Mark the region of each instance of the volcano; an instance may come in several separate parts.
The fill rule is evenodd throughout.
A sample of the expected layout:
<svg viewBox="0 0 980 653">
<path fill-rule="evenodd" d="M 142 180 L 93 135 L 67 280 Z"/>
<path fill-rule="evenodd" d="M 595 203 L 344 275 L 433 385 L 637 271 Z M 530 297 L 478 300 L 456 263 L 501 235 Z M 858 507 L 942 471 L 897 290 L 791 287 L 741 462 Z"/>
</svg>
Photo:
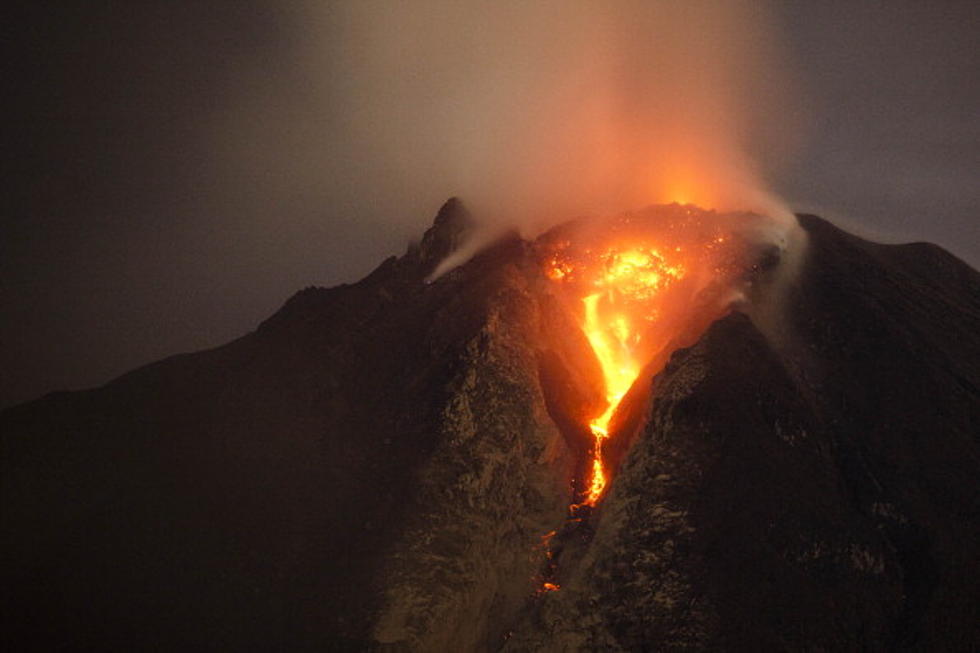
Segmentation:
<svg viewBox="0 0 980 653">
<path fill-rule="evenodd" d="M 252 333 L 219 348 L 155 362 L 91 391 L 56 393 L 0 413 L 2 453 L 2 641 L 4 650 L 285 650 L 552 651 L 595 650 L 969 650 L 980 641 L 980 274 L 933 244 L 879 245 L 858 238 L 811 214 L 780 222 L 674 205 L 654 207 L 595 226 L 568 223 L 530 242 L 511 234 L 437 278 L 432 272 L 465 241 L 471 223 L 461 202 L 449 200 L 419 243 L 355 284 L 302 290 Z"/>
</svg>

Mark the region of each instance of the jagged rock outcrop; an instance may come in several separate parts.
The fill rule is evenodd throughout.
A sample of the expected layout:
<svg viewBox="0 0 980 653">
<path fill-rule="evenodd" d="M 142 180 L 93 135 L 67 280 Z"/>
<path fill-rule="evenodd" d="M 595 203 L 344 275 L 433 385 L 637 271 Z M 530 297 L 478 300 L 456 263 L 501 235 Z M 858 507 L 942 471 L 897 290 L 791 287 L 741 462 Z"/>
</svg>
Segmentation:
<svg viewBox="0 0 980 653">
<path fill-rule="evenodd" d="M 575 322 L 549 292 L 527 243 L 510 236 L 430 284 L 426 279 L 469 229 L 463 206 L 451 200 L 421 242 L 354 285 L 301 291 L 253 333 L 221 348 L 157 362 L 94 390 L 53 395 L 0 413 L 2 640 L 4 650 L 106 649 L 355 650 L 943 649 L 964 650 L 980 641 L 980 274 L 932 245 L 880 246 L 851 237 L 812 215 L 799 218 L 811 241 L 803 271 L 785 291 L 783 321 L 742 308 L 718 321 L 692 346 L 676 351 L 639 406 L 638 427 L 602 504 L 577 522 L 566 521 L 573 482 L 590 443 L 582 421 L 603 403 L 599 371 Z M 541 537 L 556 529 L 558 592 L 536 593 L 545 559 Z"/>
</svg>

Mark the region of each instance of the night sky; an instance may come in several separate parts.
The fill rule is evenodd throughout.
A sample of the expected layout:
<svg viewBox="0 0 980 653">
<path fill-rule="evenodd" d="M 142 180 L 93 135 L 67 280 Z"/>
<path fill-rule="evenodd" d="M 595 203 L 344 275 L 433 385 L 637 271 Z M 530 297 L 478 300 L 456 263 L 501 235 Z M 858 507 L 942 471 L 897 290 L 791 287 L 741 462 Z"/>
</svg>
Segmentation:
<svg viewBox="0 0 980 653">
<path fill-rule="evenodd" d="M 438 135 L 442 116 L 410 115 L 399 157 L 373 158 L 351 117 L 363 111 L 348 100 L 359 83 L 341 63 L 363 57 L 341 4 L 299 9 L 300 4 L 240 0 L 203 3 L 106 2 L 70 9 L 31 5 L 4 21 L 7 120 L 5 204 L 0 238 L 0 407 L 54 391 L 95 386 L 135 367 L 169 355 L 216 346 L 249 332 L 304 286 L 353 282 L 421 234 L 444 199 L 461 192 L 423 153 L 413 162 L 413 120 Z M 888 241 L 925 240 L 938 243 L 976 267 L 980 265 L 980 228 L 978 224 L 980 152 L 980 11 L 975 2 L 778 2 L 767 17 L 780 40 L 780 65 L 791 71 L 800 142 L 792 157 L 766 169 L 766 182 L 795 210 L 817 212 L 862 235 Z M 420 19 L 436 42 L 456 27 L 432 11 Z M 409 61 L 436 69 L 454 62 L 410 57 Z M 415 106 L 392 106 L 387 116 L 411 113 Z M 467 69 L 451 68 L 442 81 Z"/>
</svg>

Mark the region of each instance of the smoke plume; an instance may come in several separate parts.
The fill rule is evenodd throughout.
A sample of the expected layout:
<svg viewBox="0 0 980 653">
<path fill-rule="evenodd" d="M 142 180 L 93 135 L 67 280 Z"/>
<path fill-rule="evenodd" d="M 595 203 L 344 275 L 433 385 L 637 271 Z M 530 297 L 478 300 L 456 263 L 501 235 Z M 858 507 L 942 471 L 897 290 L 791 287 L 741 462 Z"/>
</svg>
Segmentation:
<svg viewBox="0 0 980 653">
<path fill-rule="evenodd" d="M 798 130 L 788 119 L 789 81 L 768 16 L 758 2 L 571 2 L 567 1 L 463 3 L 441 0 L 343 3 L 328 10 L 316 4 L 310 10 L 310 47 L 321 50 L 334 111 L 374 173 L 397 177 L 406 187 L 443 187 L 446 194 L 460 195 L 484 224 L 533 232 L 574 215 L 609 213 L 664 202 L 696 203 L 707 208 L 786 212 L 764 185 L 760 159 L 770 166 L 786 156 Z M 316 26 L 331 25 L 335 38 L 327 42 Z"/>
<path fill-rule="evenodd" d="M 566 0 L 473 2 L 361 0 L 295 5 L 276 26 L 293 46 L 291 58 L 275 71 L 265 65 L 241 80 L 240 104 L 228 109 L 217 144 L 217 159 L 235 166 L 230 178 L 254 180 L 239 199 L 244 214 L 322 215 L 308 207 L 325 207 L 338 253 L 382 245 L 384 251 L 419 235 L 440 204 L 452 195 L 462 198 L 478 223 L 471 242 L 459 253 L 462 258 L 503 230 L 516 228 L 528 237 L 571 217 L 610 214 L 673 201 L 722 210 L 749 210 L 788 217 L 788 212 L 764 183 L 768 173 L 787 159 L 799 138 L 798 104 L 773 19 L 763 3 L 744 1 L 675 3 L 655 0 L 582 1 Z M 316 223 L 290 227 L 323 231 Z M 349 258 L 342 254 L 330 258 L 339 264 Z"/>
</svg>

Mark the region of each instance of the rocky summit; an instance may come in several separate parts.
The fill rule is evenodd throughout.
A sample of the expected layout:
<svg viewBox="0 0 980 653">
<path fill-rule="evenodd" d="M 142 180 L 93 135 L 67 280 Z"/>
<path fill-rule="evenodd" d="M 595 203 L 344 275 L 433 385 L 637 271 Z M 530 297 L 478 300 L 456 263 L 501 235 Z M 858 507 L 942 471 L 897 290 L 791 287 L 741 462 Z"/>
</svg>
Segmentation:
<svg viewBox="0 0 980 653">
<path fill-rule="evenodd" d="M 780 252 L 762 249 L 745 263 L 747 295 L 672 345 L 631 391 L 605 494 L 596 505 L 570 511 L 591 444 L 585 423 L 604 403 L 601 376 L 589 342 L 541 269 L 537 244 L 509 235 L 434 280 L 431 273 L 468 237 L 466 208 L 451 199 L 420 242 L 355 284 L 302 290 L 253 332 L 218 349 L 173 357 L 133 371 L 97 389 L 55 394 L 0 412 L 0 569 L 2 650 L 508 651 L 773 650 L 969 650 L 980 645 L 980 274 L 933 244 L 879 245 L 858 238 L 813 215 L 796 216 L 807 244 L 797 272 L 782 278 Z M 762 300 L 778 292 L 776 308 Z"/>
</svg>

